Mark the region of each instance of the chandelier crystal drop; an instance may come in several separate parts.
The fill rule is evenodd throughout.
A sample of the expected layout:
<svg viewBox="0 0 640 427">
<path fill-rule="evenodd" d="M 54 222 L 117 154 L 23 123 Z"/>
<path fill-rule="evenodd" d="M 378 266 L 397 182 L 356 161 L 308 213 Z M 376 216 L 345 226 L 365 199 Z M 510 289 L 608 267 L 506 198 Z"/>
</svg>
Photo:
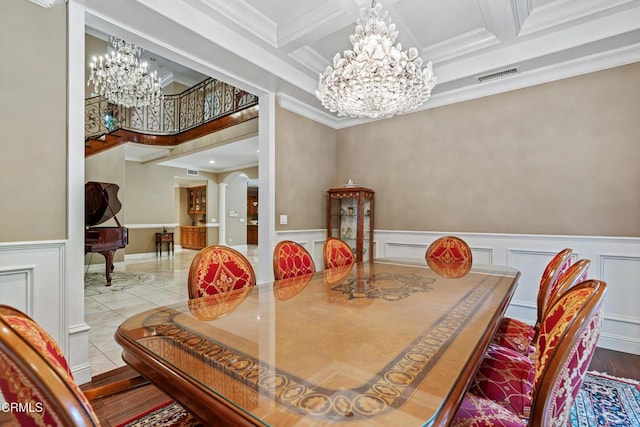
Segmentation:
<svg viewBox="0 0 640 427">
<path fill-rule="evenodd" d="M 95 92 L 105 97 L 110 102 L 127 107 L 141 107 L 159 103 L 163 97 L 160 81 L 155 70 L 151 73 L 147 73 L 147 63 L 140 60 L 141 49 L 131 43 L 112 36 L 110 42 L 115 50 L 109 55 L 94 57 L 89 65 L 90 73 L 87 85 L 93 82 Z"/>
<path fill-rule="evenodd" d="M 340 115 L 362 118 L 385 118 L 412 111 L 427 101 L 437 81 L 430 61 L 423 70 L 423 61 L 415 47 L 403 52 L 401 42 L 394 46 L 398 34 L 386 11 L 382 14 L 382 5 L 374 0 L 371 9 L 361 9 L 361 15 L 356 22 L 355 33 L 349 37 L 354 49 L 344 51 L 342 58 L 338 52 L 333 59 L 333 67 L 329 66 L 320 77 L 316 95 L 327 109 Z"/>
</svg>

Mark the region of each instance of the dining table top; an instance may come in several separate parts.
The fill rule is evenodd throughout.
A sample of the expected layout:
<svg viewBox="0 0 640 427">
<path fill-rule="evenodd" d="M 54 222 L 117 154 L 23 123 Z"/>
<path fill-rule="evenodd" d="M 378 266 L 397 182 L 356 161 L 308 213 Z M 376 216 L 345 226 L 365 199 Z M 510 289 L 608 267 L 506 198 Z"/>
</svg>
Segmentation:
<svg viewBox="0 0 640 427">
<path fill-rule="evenodd" d="M 132 316 L 117 329 L 116 340 L 123 348 L 124 360 L 207 423 L 235 425 L 313 426 L 332 425 L 357 426 L 401 426 L 446 425 L 450 423 L 516 287 L 520 272 L 509 267 L 490 265 L 473 265 L 460 270 L 433 270 L 422 260 L 379 259 L 372 261 L 273 282 L 157 308 Z"/>
</svg>

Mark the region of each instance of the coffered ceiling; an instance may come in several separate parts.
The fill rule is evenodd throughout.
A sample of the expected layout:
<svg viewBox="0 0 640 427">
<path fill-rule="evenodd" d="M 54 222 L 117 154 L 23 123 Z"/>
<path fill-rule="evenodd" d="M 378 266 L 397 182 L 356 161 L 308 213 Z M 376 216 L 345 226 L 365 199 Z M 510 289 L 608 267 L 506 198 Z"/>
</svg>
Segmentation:
<svg viewBox="0 0 640 427">
<path fill-rule="evenodd" d="M 382 4 L 399 31 L 398 39 L 404 48 L 417 47 L 424 61 L 432 61 L 438 81 L 431 98 L 421 109 L 426 109 L 630 63 L 640 60 L 640 0 L 383 0 Z M 340 118 L 324 109 L 314 94 L 320 73 L 332 62 L 332 56 L 352 47 L 349 40 L 362 7 L 371 7 L 369 0 L 112 0 L 69 0 L 87 9 L 87 27 L 126 38 L 148 50 L 206 75 L 212 76 L 259 95 L 275 93 L 281 106 L 334 128 L 341 128 L 362 123 L 362 119 Z"/>
<path fill-rule="evenodd" d="M 640 0 L 386 0 L 381 2 L 399 31 L 399 40 L 405 48 L 416 46 L 425 61 L 432 61 L 439 82 L 424 109 L 636 61 L 640 59 Z M 230 0 L 77 0 L 89 11 L 88 26 L 131 39 L 147 49 L 200 72 L 224 80 L 255 93 L 275 92 L 282 106 L 337 128 L 353 125 L 362 121 L 337 116 L 326 111 L 315 97 L 318 76 L 330 63 L 335 54 L 351 47 L 349 40 L 361 7 L 370 7 L 371 0 Z M 515 74 L 501 74 L 505 70 L 515 70 Z"/>
</svg>

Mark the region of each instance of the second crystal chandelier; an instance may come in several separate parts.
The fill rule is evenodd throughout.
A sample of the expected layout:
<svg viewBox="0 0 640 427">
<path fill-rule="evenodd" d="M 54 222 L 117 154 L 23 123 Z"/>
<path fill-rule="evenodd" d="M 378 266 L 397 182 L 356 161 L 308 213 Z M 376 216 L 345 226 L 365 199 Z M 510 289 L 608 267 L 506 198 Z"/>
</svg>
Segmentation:
<svg viewBox="0 0 640 427">
<path fill-rule="evenodd" d="M 428 99 L 437 81 L 432 69 L 431 61 L 422 69 L 423 60 L 419 57 L 416 47 L 404 52 L 400 43 L 394 46 L 398 33 L 396 26 L 387 19 L 387 11 L 381 17 L 382 5 L 374 0 L 370 9 L 363 9 L 360 17 L 356 23 L 355 33 L 349 37 L 354 50 L 346 50 L 342 58 L 338 52 L 333 59 L 333 67 L 329 66 L 320 77 L 316 95 L 325 107 L 339 116 L 347 116 L 363 118 L 374 118 L 389 117 L 414 110 Z"/>
<path fill-rule="evenodd" d="M 139 56 L 142 50 L 133 44 L 112 36 L 110 42 L 114 48 L 113 53 L 98 58 L 94 57 L 90 65 L 90 73 L 87 85 L 94 83 L 95 92 L 107 98 L 108 101 L 126 107 L 140 107 L 158 103 L 163 98 L 160 81 L 155 70 L 151 73 L 147 73 L 147 63 L 140 61 Z"/>
</svg>

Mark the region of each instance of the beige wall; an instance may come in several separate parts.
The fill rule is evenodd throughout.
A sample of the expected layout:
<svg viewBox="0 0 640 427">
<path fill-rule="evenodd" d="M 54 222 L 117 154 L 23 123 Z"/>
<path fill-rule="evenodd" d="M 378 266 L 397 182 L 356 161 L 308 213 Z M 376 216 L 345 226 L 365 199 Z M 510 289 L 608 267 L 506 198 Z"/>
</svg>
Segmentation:
<svg viewBox="0 0 640 427">
<path fill-rule="evenodd" d="M 246 217 L 247 207 L 247 179 L 243 177 L 238 176 L 227 180 L 228 184 L 226 191 L 226 213 L 226 244 L 231 245 L 242 245 L 246 244 L 247 221 Z M 237 212 L 237 216 L 230 216 L 231 211 Z"/>
<path fill-rule="evenodd" d="M 608 70 L 345 129 L 338 131 L 338 183 L 350 179 L 376 190 L 376 229 L 587 235 L 640 236 L 640 101 L 640 63 Z"/>
<path fill-rule="evenodd" d="M 330 128 L 279 107 L 276 110 L 276 126 L 275 135 L 276 143 L 275 202 L 276 230 L 298 230 L 326 228 L 326 190 L 340 182 L 335 179 L 337 174 L 336 163 L 336 130 Z M 288 214 L 288 225 L 279 225 L 278 217 L 282 214 Z"/>
<path fill-rule="evenodd" d="M 126 161 L 126 178 L 125 199 L 127 211 L 127 224 L 170 224 L 179 222 L 175 216 L 175 204 L 179 202 L 175 197 L 175 176 L 186 176 L 185 170 L 181 168 L 143 164 L 131 161 Z"/>
<path fill-rule="evenodd" d="M 66 79 L 66 9 L 63 5 L 46 9 L 24 0 L 2 0 L 0 4 L 0 53 L 3 63 L 0 81 L 0 155 L 2 162 L 0 177 L 0 242 L 65 239 L 67 235 L 66 222 L 67 218 L 66 169 L 67 158 L 66 127 L 67 118 L 66 105 L 67 92 Z"/>
<path fill-rule="evenodd" d="M 256 167 L 252 167 L 226 172 L 222 172 L 217 174 L 218 182 L 224 182 L 226 178 L 232 175 L 236 175 L 239 173 L 244 173 L 250 179 L 258 179 L 259 175 L 259 170 L 257 166 Z"/>
<path fill-rule="evenodd" d="M 187 86 L 176 82 L 172 82 L 162 88 L 162 91 L 164 95 L 174 95 L 179 94 L 186 90 L 190 88 L 190 86 Z M 148 66 L 149 71 L 153 71 L 155 69 L 153 68 L 152 64 Z"/>
</svg>

